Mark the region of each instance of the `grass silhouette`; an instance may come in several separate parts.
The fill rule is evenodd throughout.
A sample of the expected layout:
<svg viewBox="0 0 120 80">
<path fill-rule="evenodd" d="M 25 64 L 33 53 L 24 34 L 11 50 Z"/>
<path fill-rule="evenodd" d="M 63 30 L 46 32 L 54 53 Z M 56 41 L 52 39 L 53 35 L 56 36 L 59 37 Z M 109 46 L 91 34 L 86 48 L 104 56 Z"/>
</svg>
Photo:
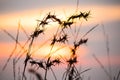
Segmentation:
<svg viewBox="0 0 120 80">
<path fill-rule="evenodd" d="M 3 70 L 5 69 L 9 61 L 12 57 L 13 54 L 14 56 L 14 52 L 19 44 L 22 50 L 19 51 L 19 54 L 23 49 L 23 52 L 19 57 L 14 59 L 13 61 L 13 65 L 14 79 L 15 80 L 16 76 L 15 69 L 16 62 L 17 63 L 24 53 L 26 53 L 26 57 L 24 61 L 24 67 L 22 75 L 22 80 L 27 80 L 27 78 L 25 74 L 27 65 L 30 64 L 34 66 L 37 66 L 45 71 L 44 80 L 47 80 L 48 71 L 51 70 L 54 76 L 55 80 L 57 80 L 57 79 L 54 72 L 52 68 L 52 66 L 60 65 L 62 62 L 60 58 L 58 58 L 52 59 L 52 57 L 53 53 L 51 52 L 54 47 L 56 43 L 63 44 L 68 44 L 70 39 L 68 36 L 70 35 L 64 30 L 70 29 L 71 31 L 71 28 L 75 21 L 74 20 L 78 18 L 84 18 L 86 21 L 88 17 L 90 13 L 91 12 L 83 12 L 85 13 L 80 12 L 80 14 L 76 15 L 72 15 L 65 21 L 62 20 L 58 18 L 57 17 L 54 13 L 54 15 L 49 12 L 43 19 L 44 20 L 38 20 L 38 22 L 37 26 L 33 32 L 33 34 L 32 34 L 28 37 L 26 32 L 24 28 L 23 27 L 21 28 L 23 32 L 24 32 L 28 39 L 23 46 L 20 44 L 18 40 L 19 36 L 20 27 L 21 27 L 19 22 L 17 32 L 16 38 L 13 37 L 10 33 L 3 29 L 2 30 L 16 42 L 15 47 L 13 51 L 9 57 L 3 68 Z M 32 49 L 31 51 L 35 39 L 42 34 L 44 35 L 45 29 L 46 31 L 45 26 L 48 25 L 50 24 L 48 23 L 55 23 L 53 22 L 57 22 L 59 26 L 51 41 L 50 45 L 51 47 L 50 51 L 46 58 L 46 60 L 37 62 L 39 61 L 34 60 L 34 56 L 33 58 L 32 55 L 36 50 L 32 52 Z M 80 74 L 75 65 L 78 61 L 77 60 L 77 56 L 76 54 L 77 48 L 83 44 L 86 44 L 88 40 L 88 38 L 84 39 L 83 37 L 84 37 L 90 32 L 98 26 L 97 24 L 96 26 L 92 28 L 87 32 L 83 36 L 78 42 L 76 41 L 73 42 L 73 48 L 70 48 L 71 50 L 70 58 L 69 59 L 65 61 L 67 66 L 67 69 L 63 75 L 63 80 L 75 80 L 82 79 L 82 76 L 81 78 Z M 29 72 L 35 74 L 39 80 L 41 80 L 42 79 L 38 73 L 37 74 L 35 70 L 29 70 Z M 27 50 L 23 48 L 25 47 L 28 42 L 29 44 L 28 48 Z M 64 47 L 57 49 L 55 52 L 63 48 Z M 48 22 L 48 20 L 52 20 L 52 22 Z M 90 69 L 83 71 L 84 72 L 88 71 Z M 74 36 L 78 36 L 78 33 L 77 35 Z M 39 49 L 41 47 L 40 45 Z"/>
<path fill-rule="evenodd" d="M 62 80 L 84 80 L 82 76 L 80 75 L 90 70 L 92 69 L 90 68 L 86 69 L 80 72 L 79 71 L 76 66 L 76 65 L 78 62 L 78 58 L 77 51 L 81 45 L 87 44 L 87 43 L 89 39 L 87 38 L 86 38 L 89 33 L 93 31 L 97 26 L 98 28 L 98 24 L 89 29 L 86 33 L 82 35 L 78 34 L 80 33 L 80 30 L 81 26 L 77 26 L 79 27 L 77 31 L 75 28 L 75 32 L 72 32 L 73 30 L 74 24 L 76 24 L 78 20 L 80 23 L 82 18 L 85 19 L 86 22 L 90 16 L 90 11 L 82 12 L 80 11 L 78 14 L 78 10 L 79 0 L 77 0 L 77 7 L 75 13 L 66 18 L 66 20 L 61 20 L 63 19 L 58 18 L 58 16 L 54 14 L 51 13 L 53 12 L 48 12 L 48 14 L 46 14 L 42 20 L 37 20 L 38 23 L 31 35 L 29 36 L 26 31 L 20 24 L 20 21 L 18 24 L 17 32 L 16 37 L 12 36 L 9 32 L 3 29 L 0 29 L 4 32 L 15 41 L 15 46 L 3 68 L 4 71 L 7 66 L 7 65 L 13 56 L 18 46 L 21 48 L 16 57 L 13 58 L 13 68 L 14 80 L 16 80 L 17 76 L 16 71 L 16 66 L 17 64 L 24 54 L 25 54 L 24 65 L 23 64 L 22 76 L 20 76 L 21 74 L 20 75 L 21 68 L 19 68 L 18 80 L 28 80 L 26 75 L 27 67 L 27 66 L 31 65 L 31 69 L 29 69 L 29 73 L 31 73 L 35 75 L 38 80 L 48 80 L 47 75 L 49 75 L 48 72 L 51 71 L 53 76 L 54 76 L 54 79 L 57 80 L 56 74 L 54 71 L 53 67 L 57 67 L 55 66 L 57 65 L 61 66 L 62 63 L 65 63 L 66 67 L 67 65 L 66 69 L 62 75 L 63 75 L 61 79 Z M 109 66 L 109 70 L 105 69 L 104 65 L 102 64 L 95 54 L 93 56 L 95 60 L 100 66 L 101 68 L 104 72 L 109 78 L 109 80 L 119 80 L 120 78 L 120 69 L 118 72 L 114 77 L 112 75 L 110 58 L 109 47 L 109 41 L 108 36 L 105 32 L 104 25 L 103 26 L 103 31 L 105 39 L 107 52 L 108 62 Z M 38 45 L 38 48 L 33 50 L 32 49 L 35 41 L 39 36 L 44 35 L 45 35 L 45 31 L 47 31 L 46 26 L 47 26 L 51 23 L 57 23 L 58 25 L 57 30 L 56 30 L 54 35 L 47 40 L 42 43 L 42 45 Z M 46 56 L 42 59 L 37 59 L 32 56 L 38 50 L 47 42 L 49 42 L 50 50 L 47 56 Z M 53 57 L 54 53 L 58 51 L 63 49 L 64 47 L 68 47 L 70 50 L 69 55 L 70 57 L 66 59 L 65 59 L 60 55 L 56 58 Z M 19 41 L 19 38 L 20 30 L 22 30 L 26 36 L 27 38 L 26 42 L 22 45 Z M 56 44 L 63 45 L 72 45 L 72 47 L 66 46 L 62 47 L 60 45 L 59 48 L 54 51 L 53 50 Z M 44 71 L 44 75 L 43 76 L 39 73 L 38 72 L 39 69 L 41 69 Z M 70 34 L 72 34 L 72 37 L 70 37 Z M 68 33 L 69 30 L 71 33 Z M 78 36 L 79 36 L 80 35 L 80 40 Z M 33 67 L 37 67 L 37 69 L 35 68 Z M 70 41 L 73 40 L 73 42 Z M 27 49 L 26 47 L 27 45 Z M 20 65 L 19 67 L 21 67 Z M 88 79 L 90 80 L 90 78 Z"/>
</svg>

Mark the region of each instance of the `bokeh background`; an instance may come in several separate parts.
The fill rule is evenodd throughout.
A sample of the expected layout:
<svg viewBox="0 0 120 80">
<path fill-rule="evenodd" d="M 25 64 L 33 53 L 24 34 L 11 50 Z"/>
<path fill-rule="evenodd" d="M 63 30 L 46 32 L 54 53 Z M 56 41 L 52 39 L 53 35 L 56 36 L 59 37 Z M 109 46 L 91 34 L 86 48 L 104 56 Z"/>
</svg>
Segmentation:
<svg viewBox="0 0 120 80">
<path fill-rule="evenodd" d="M 112 72 L 111 72 L 113 77 L 114 76 L 118 73 L 118 70 L 120 70 L 120 38 L 119 34 L 120 28 L 120 1 L 118 0 L 79 0 L 79 4 L 77 8 L 77 0 L 0 0 L 0 28 L 4 28 L 6 30 L 14 36 L 16 36 L 16 32 L 18 25 L 19 21 L 29 35 L 34 31 L 34 29 L 37 23 L 36 20 L 38 19 L 42 19 L 44 15 L 48 13 L 49 12 L 55 13 L 55 14 L 60 16 L 60 18 L 65 18 L 65 17 L 75 13 L 75 12 L 78 7 L 78 11 L 91 11 L 91 16 L 88 20 L 88 21 L 83 20 L 82 23 L 83 28 L 83 32 L 88 30 L 92 27 L 97 24 L 99 24 L 99 26 L 87 36 L 89 40 L 87 44 L 88 45 L 82 46 L 82 52 L 80 55 L 79 62 L 80 60 L 80 66 L 78 63 L 78 68 L 81 66 L 83 70 L 87 68 L 91 68 L 91 70 L 85 73 L 84 76 L 88 80 L 88 78 L 91 78 L 91 80 L 109 80 L 109 79 L 104 72 L 100 67 L 100 66 L 95 60 L 92 55 L 95 54 L 98 58 L 103 63 L 106 68 L 108 68 L 107 55 L 106 45 L 103 28 L 101 24 L 104 24 L 105 33 L 108 35 L 109 39 L 109 45 L 111 64 Z M 12 59 L 8 64 L 8 65 L 4 71 L 2 71 L 2 69 L 5 63 L 14 47 L 15 41 L 14 41 L 7 35 L 1 30 L 0 31 L 0 80 L 13 80 L 12 63 Z M 59 76 L 63 71 L 62 67 L 58 67 L 54 69 L 59 80 L 61 80 L 60 76 Z M 26 38 L 23 33 L 20 36 L 20 41 L 23 42 L 27 39 Z M 55 26 L 49 28 L 49 33 L 54 30 Z M 18 66 L 22 66 L 24 58 L 23 59 Z M 48 75 L 49 79 L 51 79 L 50 75 Z M 49 35 L 44 36 L 49 38 Z M 37 55 L 41 56 L 41 53 Z M 19 72 L 22 73 L 22 72 L 23 71 Z"/>
</svg>

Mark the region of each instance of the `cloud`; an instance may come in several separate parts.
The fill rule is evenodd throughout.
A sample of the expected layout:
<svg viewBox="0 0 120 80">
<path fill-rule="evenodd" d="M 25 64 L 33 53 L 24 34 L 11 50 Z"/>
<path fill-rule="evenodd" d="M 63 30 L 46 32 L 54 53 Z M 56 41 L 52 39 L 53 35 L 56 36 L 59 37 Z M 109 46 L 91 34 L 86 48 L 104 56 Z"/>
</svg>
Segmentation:
<svg viewBox="0 0 120 80">
<path fill-rule="evenodd" d="M 79 0 L 79 2 L 84 4 L 88 4 L 101 5 L 115 5 L 120 4 L 120 1 L 118 0 Z"/>
<path fill-rule="evenodd" d="M 45 0 L 0 0 L 0 13 L 9 12 L 18 11 L 22 10 L 39 8 L 48 7 L 46 8 L 53 6 L 53 7 L 58 6 L 68 5 L 72 5 L 76 6 L 76 4 L 77 0 L 49 0 L 51 1 Z M 118 4 L 119 6 L 120 2 L 119 0 L 79 0 L 79 4 L 82 5 L 117 5 Z"/>
<path fill-rule="evenodd" d="M 57 6 L 65 4 L 69 4 L 69 1 L 70 3 L 73 2 L 72 0 L 71 2 L 68 0 L 61 1 L 59 0 L 51 0 L 49 3 L 48 0 L 3 0 L 1 1 L 0 2 L 0 11 L 3 12 L 16 11 L 30 9 L 39 8 L 53 6 Z"/>
</svg>

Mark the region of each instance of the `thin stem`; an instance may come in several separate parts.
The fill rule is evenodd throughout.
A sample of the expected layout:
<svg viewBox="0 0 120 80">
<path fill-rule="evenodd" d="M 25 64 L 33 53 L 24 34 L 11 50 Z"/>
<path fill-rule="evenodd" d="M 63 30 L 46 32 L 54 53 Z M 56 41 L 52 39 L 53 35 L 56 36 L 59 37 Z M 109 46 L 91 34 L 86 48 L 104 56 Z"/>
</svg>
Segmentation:
<svg viewBox="0 0 120 80">
<path fill-rule="evenodd" d="M 16 79 L 16 68 L 15 59 L 13 59 L 13 72 L 14 80 Z"/>
<path fill-rule="evenodd" d="M 44 80 L 47 80 L 47 71 L 49 70 L 45 69 L 45 75 Z"/>
<path fill-rule="evenodd" d="M 109 77 L 110 80 L 112 80 L 112 78 L 110 74 L 108 72 L 103 65 L 96 56 L 94 53 L 93 56 L 94 58 L 100 66 L 108 77 Z"/>
<path fill-rule="evenodd" d="M 7 36 L 8 35 L 13 39 L 14 39 L 16 43 L 15 42 L 15 46 L 12 52 L 7 60 L 7 61 L 4 66 L 2 70 L 6 70 L 4 69 L 6 68 L 8 63 L 15 52 L 16 51 L 18 42 L 19 32 L 20 25 L 18 25 L 17 32 L 16 39 L 9 33 L 5 30 L 3 30 L 6 34 L 7 32 Z"/>
<path fill-rule="evenodd" d="M 52 68 L 50 68 L 52 72 L 55 79 L 56 80 L 57 80 L 57 78 Z"/>
<path fill-rule="evenodd" d="M 81 22 L 76 35 L 75 41 L 75 43 L 77 39 L 81 28 L 82 22 Z"/>
<path fill-rule="evenodd" d="M 119 80 L 120 76 L 120 70 L 119 70 L 116 80 Z"/>
<path fill-rule="evenodd" d="M 102 24 L 102 27 L 105 40 L 106 44 L 107 54 L 108 64 L 109 68 L 109 72 L 112 78 L 112 76 L 111 63 L 110 56 L 109 41 L 109 37 L 106 33 L 105 31 L 104 24 Z"/>
<path fill-rule="evenodd" d="M 96 28 L 99 24 L 96 25 L 86 32 L 82 37 L 83 38 L 84 37 L 89 33 Z"/>
<path fill-rule="evenodd" d="M 75 10 L 76 14 L 77 13 L 79 5 L 79 0 L 77 0 L 76 12 Z"/>
</svg>

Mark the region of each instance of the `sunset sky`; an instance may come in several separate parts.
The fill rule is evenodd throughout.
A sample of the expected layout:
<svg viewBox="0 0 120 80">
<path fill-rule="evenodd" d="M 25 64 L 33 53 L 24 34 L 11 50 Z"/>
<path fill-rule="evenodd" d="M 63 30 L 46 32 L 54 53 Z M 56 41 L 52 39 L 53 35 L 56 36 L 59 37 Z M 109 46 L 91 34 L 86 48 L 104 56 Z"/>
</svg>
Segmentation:
<svg viewBox="0 0 120 80">
<path fill-rule="evenodd" d="M 101 23 L 105 24 L 104 25 L 105 31 L 109 38 L 109 47 L 110 51 L 111 65 L 113 70 L 112 75 L 116 74 L 118 69 L 120 70 L 120 60 L 119 62 L 120 54 L 120 38 L 119 34 L 120 28 L 120 1 L 118 0 L 79 0 L 78 11 L 83 11 L 83 12 L 87 11 L 91 11 L 91 13 L 90 17 L 88 21 L 82 20 L 82 26 L 81 30 L 83 35 L 86 32 L 91 28 L 97 24 L 99 24 L 99 26 L 89 34 L 88 33 L 87 38 L 89 38 L 87 45 L 83 45 L 79 50 L 82 54 L 78 55 L 82 66 L 86 68 L 90 68 L 94 69 L 89 72 L 88 72 L 87 76 L 91 76 L 91 80 L 108 80 L 104 74 L 105 74 L 102 70 L 99 65 L 94 59 L 92 56 L 94 54 L 100 59 L 103 64 L 107 67 L 107 57 L 106 44 L 105 40 L 104 33 Z M 64 20 L 72 14 L 74 14 L 76 10 L 77 6 L 77 0 L 0 0 L 0 28 L 1 28 L 6 30 L 15 37 L 16 35 L 16 31 L 19 23 L 25 29 L 29 36 L 30 35 L 31 35 L 35 28 L 37 23 L 36 19 L 40 19 L 44 18 L 44 16 L 50 12 L 54 14 L 58 15 L 58 17 Z M 9 73 L 13 73 L 8 69 L 12 69 L 12 65 L 10 65 L 12 62 L 12 58 L 8 65 L 10 67 L 7 67 L 5 71 L 2 71 L 2 68 L 9 56 L 14 47 L 15 41 L 14 41 L 0 29 L 0 80 L 8 80 L 13 79 L 13 75 Z M 42 43 L 39 42 L 40 45 L 46 41 L 54 32 L 52 31 L 56 30 L 55 26 L 51 26 L 49 27 L 48 28 L 48 33 L 47 31 L 45 35 L 42 35 L 43 39 L 39 38 Z M 49 44 L 45 44 L 38 52 L 44 53 L 43 55 L 36 53 L 38 55 L 34 55 L 37 57 L 44 56 L 49 52 L 50 48 Z M 21 32 L 19 40 L 23 43 L 25 42 L 27 38 L 21 29 Z M 67 57 L 69 50 L 66 48 L 62 50 L 57 52 L 59 54 L 64 52 L 66 53 L 61 55 Z M 95 78 L 92 74 L 96 73 L 97 70 L 99 73 L 94 75 L 96 76 Z M 59 68 L 55 72 L 60 71 L 61 67 L 57 67 Z M 24 57 L 22 61 L 21 59 L 20 65 L 24 63 L 22 62 L 24 59 Z M 58 45 L 54 47 L 56 49 L 60 46 Z M 35 46 L 39 43 L 35 43 L 34 46 Z M 63 45 L 61 46 L 65 46 L 67 45 Z M 6 75 L 8 75 L 7 79 Z M 77 28 L 79 25 L 78 23 Z M 57 75 L 59 75 L 58 72 Z"/>
</svg>

